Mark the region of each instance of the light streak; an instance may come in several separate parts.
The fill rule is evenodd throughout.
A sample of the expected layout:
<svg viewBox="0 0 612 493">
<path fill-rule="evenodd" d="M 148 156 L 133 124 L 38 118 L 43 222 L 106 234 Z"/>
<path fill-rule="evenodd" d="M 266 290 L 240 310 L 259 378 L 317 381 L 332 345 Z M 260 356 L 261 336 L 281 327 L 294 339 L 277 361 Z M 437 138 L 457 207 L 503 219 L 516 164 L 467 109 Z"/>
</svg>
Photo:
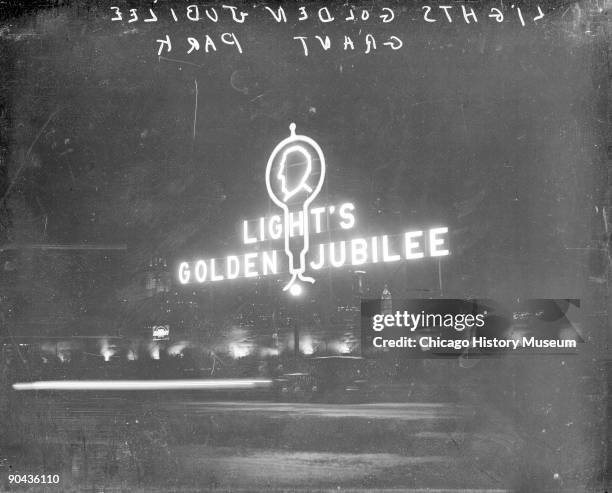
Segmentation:
<svg viewBox="0 0 612 493">
<path fill-rule="evenodd" d="M 192 380 L 55 380 L 15 383 L 12 388 L 19 391 L 36 390 L 75 391 L 99 390 L 112 391 L 159 390 L 244 390 L 258 388 L 264 388 L 272 386 L 273 381 L 269 379 L 196 379 Z"/>
</svg>

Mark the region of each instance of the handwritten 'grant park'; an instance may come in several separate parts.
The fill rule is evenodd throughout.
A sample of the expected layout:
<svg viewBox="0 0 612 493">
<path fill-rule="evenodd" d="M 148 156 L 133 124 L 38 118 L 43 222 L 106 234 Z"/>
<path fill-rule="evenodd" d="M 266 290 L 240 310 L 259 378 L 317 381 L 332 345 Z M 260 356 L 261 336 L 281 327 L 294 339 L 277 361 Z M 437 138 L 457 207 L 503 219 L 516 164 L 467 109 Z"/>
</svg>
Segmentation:
<svg viewBox="0 0 612 493">
<path fill-rule="evenodd" d="M 140 23 L 147 24 L 161 22 L 211 25 L 221 23 L 238 26 L 249 22 L 250 18 L 261 12 L 275 23 L 297 26 L 315 22 L 325 25 L 342 23 L 359 27 L 359 34 L 348 33 L 338 36 L 315 34 L 303 34 L 292 36 L 291 40 L 304 56 L 333 49 L 339 49 L 346 52 L 359 52 L 369 54 L 384 50 L 396 51 L 403 48 L 402 33 L 383 34 L 372 32 L 376 26 L 391 26 L 402 15 L 410 15 L 411 19 L 433 25 L 459 23 L 465 25 L 515 23 L 521 26 L 535 25 L 546 16 L 539 5 L 528 8 L 513 4 L 476 11 L 471 6 L 462 4 L 448 5 L 424 5 L 415 12 L 388 7 L 364 8 L 346 5 L 339 11 L 324 7 L 302 6 L 290 9 L 282 7 L 258 6 L 248 9 L 232 5 L 208 6 L 191 4 L 183 7 L 174 7 L 155 5 L 149 8 L 130 8 L 111 6 L 111 21 L 131 25 Z M 230 50 L 243 54 L 248 48 L 237 32 L 228 31 L 214 34 L 196 33 L 186 36 L 176 36 L 166 33 L 161 34 L 156 41 L 157 55 L 178 54 L 210 54 Z"/>
</svg>

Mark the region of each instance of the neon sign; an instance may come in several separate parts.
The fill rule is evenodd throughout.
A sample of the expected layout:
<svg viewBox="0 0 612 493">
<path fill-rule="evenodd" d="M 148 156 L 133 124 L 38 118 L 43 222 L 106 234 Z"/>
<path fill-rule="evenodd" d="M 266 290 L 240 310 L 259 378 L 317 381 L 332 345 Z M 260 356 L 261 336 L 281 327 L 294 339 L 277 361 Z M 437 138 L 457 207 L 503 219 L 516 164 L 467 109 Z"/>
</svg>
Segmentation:
<svg viewBox="0 0 612 493">
<path fill-rule="evenodd" d="M 266 185 L 269 196 L 283 211 L 284 241 L 285 253 L 289 261 L 288 265 L 291 278 L 282 290 L 286 291 L 294 286 L 298 278 L 303 281 L 311 283 L 315 282 L 314 278 L 305 276 L 306 268 L 306 255 L 309 249 L 309 221 L 304 219 L 309 217 L 309 206 L 319 193 L 322 187 L 325 175 L 325 159 L 322 151 L 316 142 L 308 137 L 295 134 L 296 127 L 295 123 L 291 123 L 290 128 L 291 135 L 279 143 L 271 154 L 266 167 Z M 296 207 L 302 211 L 301 222 L 301 235 L 303 239 L 298 258 L 295 258 L 291 246 L 291 208 Z M 290 173 L 292 166 L 295 173 Z M 311 154 L 311 150 L 315 153 L 316 157 Z M 313 171 L 313 163 L 317 169 Z M 278 187 L 280 183 L 280 198 Z M 294 292 L 300 288 L 294 288 Z"/>
<path fill-rule="evenodd" d="M 311 236 L 323 233 L 329 224 L 330 229 L 349 230 L 356 226 L 355 205 L 349 202 L 323 207 L 310 207 L 321 190 L 326 174 L 325 158 L 319 145 L 309 137 L 296 134 L 294 122 L 290 126 L 290 136 L 281 141 L 274 149 L 267 163 L 265 176 L 267 192 L 274 203 L 281 209 L 283 213 L 242 222 L 242 241 L 247 246 L 266 241 L 283 239 L 283 250 L 256 251 L 222 257 L 179 262 L 178 279 L 181 284 L 214 282 L 242 277 L 249 278 L 287 273 L 290 277 L 283 290 L 289 290 L 293 294 L 300 294 L 302 287 L 300 281 L 314 284 L 315 278 L 309 275 L 323 268 L 335 268 L 445 256 L 449 255 L 447 227 L 433 227 L 428 229 L 407 231 L 401 234 L 348 239 L 317 244 L 311 249 Z"/>
</svg>

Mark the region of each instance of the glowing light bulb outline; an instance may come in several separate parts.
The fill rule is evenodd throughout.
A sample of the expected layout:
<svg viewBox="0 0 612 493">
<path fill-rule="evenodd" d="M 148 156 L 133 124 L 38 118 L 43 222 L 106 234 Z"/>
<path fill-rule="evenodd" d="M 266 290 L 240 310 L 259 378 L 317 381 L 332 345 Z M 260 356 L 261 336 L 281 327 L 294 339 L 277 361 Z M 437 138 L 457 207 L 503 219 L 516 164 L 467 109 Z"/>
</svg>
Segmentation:
<svg viewBox="0 0 612 493">
<path fill-rule="evenodd" d="M 314 278 L 305 276 L 306 266 L 306 255 L 309 249 L 309 225 L 308 208 L 321 190 L 324 182 L 326 171 L 325 159 L 321 148 L 314 140 L 307 136 L 296 134 L 296 123 L 289 124 L 290 136 L 284 139 L 275 147 L 270 156 L 267 163 L 265 177 L 267 192 L 274 203 L 284 211 L 284 240 L 285 252 L 289 261 L 289 270 L 292 276 L 289 282 L 284 286 L 283 291 L 288 291 L 298 278 L 303 281 L 311 283 L 315 282 Z M 304 244 L 299 257 L 299 268 L 294 268 L 293 253 L 290 248 L 289 209 L 286 201 L 299 191 L 305 188 L 306 191 L 311 190 L 302 207 L 303 217 L 303 230 Z M 312 173 L 312 156 L 304 147 L 297 144 L 290 147 L 283 153 L 281 169 L 276 177 L 281 183 L 281 191 L 286 194 L 284 200 L 280 200 L 273 190 L 271 183 L 272 167 L 279 152 L 286 146 L 298 140 L 311 146 L 317 153 L 320 165 L 319 179 L 313 190 L 305 182 Z M 289 195 L 287 195 L 285 181 L 279 177 L 291 148 L 295 152 L 299 152 L 307 157 L 308 168 L 298 187 Z"/>
<path fill-rule="evenodd" d="M 283 201 L 284 203 L 303 189 L 308 193 L 312 193 L 312 188 L 306 183 L 312 172 L 312 159 L 309 152 L 299 145 L 294 145 L 284 150 L 281 159 L 281 163 L 277 174 L 277 178 L 281 183 L 281 191 L 285 194 Z M 302 177 L 297 187 L 290 191 L 287 188 L 287 180 L 285 172 L 287 156 L 295 152 L 299 152 L 305 157 L 307 166 L 306 171 Z"/>
</svg>

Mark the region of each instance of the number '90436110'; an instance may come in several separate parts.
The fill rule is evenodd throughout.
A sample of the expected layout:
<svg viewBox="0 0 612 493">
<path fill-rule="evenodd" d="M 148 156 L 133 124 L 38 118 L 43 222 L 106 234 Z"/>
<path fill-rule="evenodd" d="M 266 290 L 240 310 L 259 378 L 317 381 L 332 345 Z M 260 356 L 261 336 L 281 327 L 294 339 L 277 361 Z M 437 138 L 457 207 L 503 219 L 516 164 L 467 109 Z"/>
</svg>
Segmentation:
<svg viewBox="0 0 612 493">
<path fill-rule="evenodd" d="M 58 474 L 15 474 L 9 474 L 8 477 L 9 484 L 57 484 L 60 482 L 60 478 Z"/>
</svg>

